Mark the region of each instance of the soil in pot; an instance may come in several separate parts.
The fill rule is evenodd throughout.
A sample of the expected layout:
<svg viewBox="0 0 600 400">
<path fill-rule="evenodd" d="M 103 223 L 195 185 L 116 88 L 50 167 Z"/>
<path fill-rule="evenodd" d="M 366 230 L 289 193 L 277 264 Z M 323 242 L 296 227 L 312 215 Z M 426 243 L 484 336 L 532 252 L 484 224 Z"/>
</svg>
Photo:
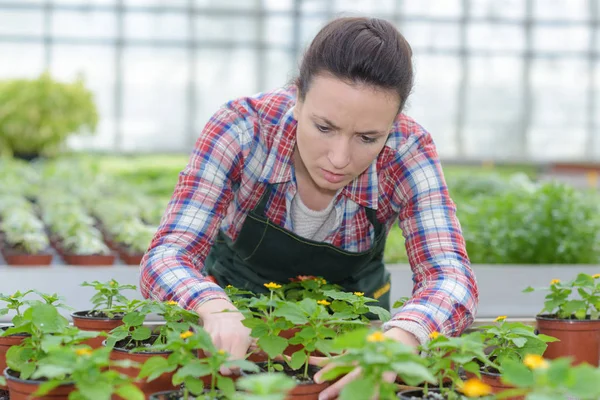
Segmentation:
<svg viewBox="0 0 600 400">
<path fill-rule="evenodd" d="M 59 386 L 43 396 L 39 397 L 34 397 L 32 394 L 37 391 L 39 387 L 44 381 L 26 380 L 18 379 L 18 373 L 7 368 L 5 374 L 7 380 L 9 391 L 9 399 L 12 400 L 68 400 L 69 394 L 75 390 L 75 386 L 72 384 L 67 384 Z"/>
<path fill-rule="evenodd" d="M 115 313 L 112 319 L 108 315 L 101 311 L 95 310 L 87 310 L 85 311 L 79 311 L 71 314 L 73 321 L 73 325 L 84 331 L 108 332 L 124 323 L 122 321 L 123 313 Z M 84 343 L 95 349 L 101 347 L 105 338 L 103 335 L 98 337 L 86 340 Z"/>
<path fill-rule="evenodd" d="M 152 352 L 151 347 L 158 335 L 154 335 L 143 342 L 129 343 L 129 338 L 118 341 L 111 352 L 110 357 L 113 360 L 132 360 L 142 364 L 150 358 L 156 356 L 160 356 L 167 359 L 171 352 Z M 162 374 L 159 378 L 149 382 L 145 380 L 134 382 L 144 393 L 147 397 L 151 394 L 164 391 L 175 390 L 179 388 L 172 384 L 172 378 L 174 372 Z M 136 377 L 139 373 L 139 368 L 132 367 L 128 368 L 114 367 L 115 370 L 131 377 Z M 147 347 L 149 351 L 131 353 L 131 349 L 137 347 Z"/>
<path fill-rule="evenodd" d="M 7 367 L 6 362 L 6 354 L 8 350 L 11 346 L 15 346 L 19 344 L 28 336 L 24 334 L 20 335 L 0 336 L 0 371 L 3 371 Z M 9 327 L 1 327 L 0 332 L 5 330 Z M 0 385 L 0 389 L 4 386 Z"/>
<path fill-rule="evenodd" d="M 552 359 L 560 357 L 571 356 L 574 360 L 574 364 L 579 364 L 585 362 L 598 367 L 600 363 L 600 320 L 590 320 L 588 316 L 585 320 L 569 319 L 558 319 L 553 315 L 539 315 L 535 317 L 539 333 L 555 337 L 560 341 L 548 343 L 548 347 L 543 355 L 545 358 Z"/>
<path fill-rule="evenodd" d="M 415 390 L 412 390 L 400 392 L 397 397 L 402 400 L 444 400 L 447 398 L 439 393 L 439 390 L 435 389 L 429 389 L 427 395 L 423 395 L 423 389 L 419 389 Z"/>
<path fill-rule="evenodd" d="M 176 391 L 166 391 L 152 394 L 149 398 L 149 400 L 184 400 L 184 394 L 182 390 L 178 390 Z M 223 396 L 214 397 L 209 400 L 224 400 L 227 398 Z M 190 395 L 190 399 L 195 399 L 195 397 Z"/>
<path fill-rule="evenodd" d="M 9 400 L 9 392 L 6 390 L 4 390 L 0 389 L 0 400 Z"/>
</svg>

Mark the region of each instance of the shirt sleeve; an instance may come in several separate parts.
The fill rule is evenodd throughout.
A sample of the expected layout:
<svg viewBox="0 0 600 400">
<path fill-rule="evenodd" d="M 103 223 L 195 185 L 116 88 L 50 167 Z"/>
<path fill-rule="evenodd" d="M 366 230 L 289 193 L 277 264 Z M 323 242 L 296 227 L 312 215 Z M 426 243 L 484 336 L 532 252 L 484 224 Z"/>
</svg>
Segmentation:
<svg viewBox="0 0 600 400">
<path fill-rule="evenodd" d="M 411 135 L 413 142 L 398 160 L 400 166 L 392 179 L 397 184 L 394 199 L 399 209 L 399 223 L 406 241 L 406 248 L 413 275 L 414 284 L 412 298 L 384 325 L 384 329 L 398 327 L 413 333 L 422 344 L 429 339 L 429 334 L 436 331 L 447 336 L 458 336 L 473 322 L 478 302 L 478 290 L 475 277 L 471 268 L 459 222 L 456 216 L 456 207 L 449 195 L 435 146 L 429 133 L 415 123 L 417 134 Z"/>
<path fill-rule="evenodd" d="M 223 218 L 233 197 L 233 188 L 240 178 L 243 163 L 242 136 L 247 129 L 245 120 L 230 109 L 223 108 L 213 115 L 203 130 L 195 145 L 188 164 L 181 173 L 168 206 L 155 235 L 141 263 L 140 284 L 141 293 L 146 298 L 151 298 L 162 301 L 173 300 L 186 309 L 194 309 L 209 299 L 228 299 L 223 289 L 203 276 L 201 271 Z"/>
</svg>

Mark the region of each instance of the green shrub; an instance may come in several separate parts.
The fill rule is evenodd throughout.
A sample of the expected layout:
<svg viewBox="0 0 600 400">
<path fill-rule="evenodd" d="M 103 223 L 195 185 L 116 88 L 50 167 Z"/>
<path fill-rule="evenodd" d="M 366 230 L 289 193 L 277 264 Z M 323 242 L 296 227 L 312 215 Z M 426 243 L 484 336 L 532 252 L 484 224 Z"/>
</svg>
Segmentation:
<svg viewBox="0 0 600 400">
<path fill-rule="evenodd" d="M 44 73 L 37 79 L 32 80 L 20 79 L 0 82 L 0 148 L 4 154 L 41 155 L 54 155 L 61 149 L 67 137 L 73 134 L 86 132 L 93 133 L 96 128 L 98 120 L 97 110 L 92 94 L 85 86 L 81 78 L 72 83 L 63 83 L 54 80 L 48 73 Z"/>
<path fill-rule="evenodd" d="M 513 183 L 507 191 L 493 196 L 478 196 L 460 206 L 458 211 L 470 258 L 473 263 L 538 264 L 584 264 L 600 262 L 600 249 L 599 242 L 600 234 L 599 199 L 597 194 L 578 191 L 566 185 L 555 182 L 535 184 L 520 178 L 521 182 Z"/>
</svg>

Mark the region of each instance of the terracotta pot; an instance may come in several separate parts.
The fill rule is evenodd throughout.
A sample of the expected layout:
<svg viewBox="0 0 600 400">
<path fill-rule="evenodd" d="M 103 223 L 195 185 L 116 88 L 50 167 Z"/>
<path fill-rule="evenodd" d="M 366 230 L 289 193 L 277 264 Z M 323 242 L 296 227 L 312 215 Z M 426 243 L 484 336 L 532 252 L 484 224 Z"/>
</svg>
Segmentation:
<svg viewBox="0 0 600 400">
<path fill-rule="evenodd" d="M 423 389 L 414 389 L 416 390 L 411 390 L 403 391 L 398 394 L 398 398 L 402 400 L 410 400 L 413 398 L 423 398 Z M 430 394 L 431 393 L 439 393 L 439 389 L 429 389 Z"/>
<path fill-rule="evenodd" d="M 119 256 L 123 262 L 127 265 L 135 266 L 139 266 L 144 255 L 143 253 L 135 253 L 133 254 L 121 249 L 118 252 Z"/>
<path fill-rule="evenodd" d="M 143 380 L 133 382 L 147 397 L 151 394 L 163 391 L 176 390 L 178 388 L 172 384 L 172 378 L 174 372 L 164 374 L 158 378 L 150 382 Z M 132 353 L 126 350 L 114 347 L 112 350 L 110 355 L 110 359 L 115 360 L 131 360 L 142 364 L 150 358 L 155 356 L 159 356 L 166 359 L 172 353 L 168 352 L 138 353 Z M 128 368 L 114 367 L 113 369 L 128 376 L 135 378 L 139 373 L 139 368 L 132 367 Z"/>
<path fill-rule="evenodd" d="M 497 394 L 509 389 L 514 389 L 514 386 L 504 384 L 501 380 L 501 374 L 497 373 L 487 372 L 489 371 L 480 370 L 481 376 L 481 381 L 488 385 L 492 388 L 492 393 Z M 523 400 L 526 398 L 523 396 L 517 396 L 515 397 L 509 397 L 505 400 Z M 467 379 L 477 378 L 474 374 L 469 372 L 465 372 Z"/>
<path fill-rule="evenodd" d="M 85 266 L 109 266 L 114 264 L 116 258 L 114 254 L 106 255 L 83 255 L 67 254 L 63 254 L 63 258 L 66 264 L 72 265 Z"/>
<path fill-rule="evenodd" d="M 37 391 L 39 387 L 43 382 L 32 380 L 23 380 L 17 377 L 14 372 L 7 368 L 4 370 L 4 374 L 7 380 L 10 396 L 10 400 L 31 400 L 35 399 L 44 400 L 68 400 L 69 394 L 75 390 L 74 384 L 69 384 L 61 385 L 54 389 L 44 396 L 39 397 L 33 396 L 33 393 Z"/>
<path fill-rule="evenodd" d="M 320 392 L 327 388 L 330 384 L 330 382 L 324 382 L 320 384 L 300 384 L 295 387 L 290 391 L 286 397 L 286 400 L 318 400 Z"/>
<path fill-rule="evenodd" d="M 73 325 L 83 331 L 108 332 L 117 327 L 123 324 L 122 318 L 100 318 L 86 315 L 90 310 L 80 311 L 71 314 L 73 321 Z M 82 343 L 89 345 L 94 349 L 102 347 L 102 342 L 106 339 L 103 335 L 95 338 L 89 339 Z"/>
<path fill-rule="evenodd" d="M 15 266 L 49 266 L 52 261 L 53 255 L 48 253 L 36 254 L 28 254 L 15 252 L 5 251 L 4 250 L 3 255 L 4 259 L 8 265 Z"/>
<path fill-rule="evenodd" d="M 586 362 L 594 366 L 599 366 L 600 356 L 600 320 L 571 320 L 550 318 L 549 316 L 542 315 L 536 316 L 537 328 L 539 333 L 551 336 L 559 339 L 559 341 L 548 343 L 548 347 L 543 355 L 545 358 L 552 359 L 565 356 L 571 356 L 574 360 L 574 364 L 578 364 Z"/>
<path fill-rule="evenodd" d="M 5 336 L 0 337 L 0 371 L 4 371 L 7 367 L 6 360 L 6 354 L 9 348 L 13 346 L 19 345 L 28 335 L 11 335 L 3 337 Z M 0 330 L 4 330 L 7 328 L 0 328 Z M 0 389 L 1 388 L 6 386 L 0 385 Z"/>
</svg>

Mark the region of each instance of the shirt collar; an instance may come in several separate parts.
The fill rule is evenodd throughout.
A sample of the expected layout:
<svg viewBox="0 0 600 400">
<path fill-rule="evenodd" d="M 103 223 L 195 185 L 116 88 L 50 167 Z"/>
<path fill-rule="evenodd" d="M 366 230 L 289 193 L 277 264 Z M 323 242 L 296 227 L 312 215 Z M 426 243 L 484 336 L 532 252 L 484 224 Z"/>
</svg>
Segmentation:
<svg viewBox="0 0 600 400">
<path fill-rule="evenodd" d="M 282 117 L 281 122 L 278 127 L 273 126 L 275 136 L 270 150 L 267 156 L 266 166 L 261 175 L 261 181 L 273 184 L 288 182 L 292 180 L 293 157 L 296 140 L 296 134 L 297 122 L 293 115 L 293 106 Z M 378 189 L 377 168 L 377 159 L 375 159 L 364 172 L 342 189 L 341 194 L 355 202 L 361 206 L 373 209 L 377 209 L 379 193 Z"/>
</svg>

